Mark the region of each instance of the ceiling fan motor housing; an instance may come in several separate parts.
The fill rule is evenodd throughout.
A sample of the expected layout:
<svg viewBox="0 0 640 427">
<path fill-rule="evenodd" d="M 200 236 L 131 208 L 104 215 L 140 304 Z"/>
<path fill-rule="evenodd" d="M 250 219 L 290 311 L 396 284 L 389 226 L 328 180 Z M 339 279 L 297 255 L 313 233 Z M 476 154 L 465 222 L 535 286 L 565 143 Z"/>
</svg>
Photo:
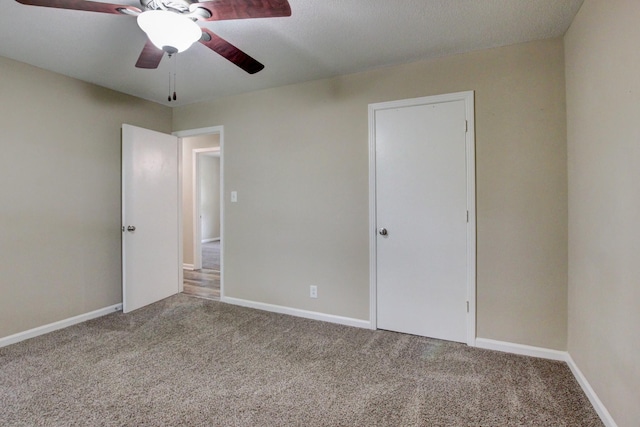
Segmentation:
<svg viewBox="0 0 640 427">
<path fill-rule="evenodd" d="M 189 12 L 189 8 L 192 2 L 185 0 L 140 0 L 141 5 L 148 10 L 165 10 L 183 13 Z"/>
<path fill-rule="evenodd" d="M 165 52 L 170 56 L 178 52 L 178 49 L 172 46 L 170 46 L 166 45 L 168 46 L 163 46 L 162 49 Z"/>
</svg>

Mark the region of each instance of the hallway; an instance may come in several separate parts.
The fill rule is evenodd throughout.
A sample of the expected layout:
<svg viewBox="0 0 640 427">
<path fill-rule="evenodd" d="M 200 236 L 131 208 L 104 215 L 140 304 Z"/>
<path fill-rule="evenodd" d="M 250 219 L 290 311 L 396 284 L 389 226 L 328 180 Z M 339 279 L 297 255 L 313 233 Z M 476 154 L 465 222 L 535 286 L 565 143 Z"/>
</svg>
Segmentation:
<svg viewBox="0 0 640 427">
<path fill-rule="evenodd" d="M 183 270 L 184 276 L 183 280 L 184 288 L 183 293 L 187 295 L 214 300 L 220 300 L 220 241 L 202 243 L 202 264 L 203 268 L 199 270 Z"/>
</svg>

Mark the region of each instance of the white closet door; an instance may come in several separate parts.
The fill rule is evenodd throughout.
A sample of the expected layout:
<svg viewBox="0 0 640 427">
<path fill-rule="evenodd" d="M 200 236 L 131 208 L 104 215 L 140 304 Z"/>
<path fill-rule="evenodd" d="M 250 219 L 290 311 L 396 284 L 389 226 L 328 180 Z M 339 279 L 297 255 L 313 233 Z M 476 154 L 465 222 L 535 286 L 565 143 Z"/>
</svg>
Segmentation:
<svg viewBox="0 0 640 427">
<path fill-rule="evenodd" d="M 375 114 L 377 251 L 377 324 L 378 328 L 460 342 L 467 341 L 467 198 L 465 101 L 433 103 L 377 110 Z"/>
</svg>

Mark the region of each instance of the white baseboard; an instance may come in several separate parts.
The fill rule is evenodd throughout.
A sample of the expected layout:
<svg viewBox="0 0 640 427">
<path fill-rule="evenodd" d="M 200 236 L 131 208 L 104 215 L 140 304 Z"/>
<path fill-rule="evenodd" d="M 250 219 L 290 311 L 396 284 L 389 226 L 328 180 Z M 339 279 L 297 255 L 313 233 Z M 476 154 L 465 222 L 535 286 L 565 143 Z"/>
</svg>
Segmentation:
<svg viewBox="0 0 640 427">
<path fill-rule="evenodd" d="M 582 389 L 603 422 L 608 427 L 617 427 L 617 425 L 608 411 L 591 386 L 568 352 L 565 360 Z"/>
<path fill-rule="evenodd" d="M 561 361 L 566 361 L 567 353 L 568 352 L 525 345 L 506 342 L 483 338 L 476 338 L 476 347 L 486 349 L 528 356 Z"/>
<path fill-rule="evenodd" d="M 222 297 L 221 301 L 225 303 L 272 312 L 310 319 L 350 326 L 370 329 L 370 321 L 351 318 L 316 312 L 264 303 L 229 297 Z"/>
<path fill-rule="evenodd" d="M 576 364 L 568 352 L 518 344 L 482 338 L 476 338 L 476 347 L 521 355 L 561 361 L 567 363 L 577 381 L 599 416 L 606 427 L 617 427 L 617 425 L 608 411 Z"/>
<path fill-rule="evenodd" d="M 216 237 L 218 238 L 212 238 L 204 239 L 200 242 L 203 243 L 207 243 L 216 241 L 220 241 L 220 237 Z"/>
<path fill-rule="evenodd" d="M 114 305 L 83 314 L 59 321 L 38 327 L 22 332 L 11 335 L 0 339 L 0 347 L 2 347 L 17 343 L 21 341 L 35 337 L 64 328 L 96 318 L 122 310 L 122 304 L 116 304 Z"/>
<path fill-rule="evenodd" d="M 188 264 L 184 263 L 183 265 L 183 269 L 186 270 L 192 270 L 193 272 L 194 268 L 194 265 L 192 264 Z"/>
</svg>

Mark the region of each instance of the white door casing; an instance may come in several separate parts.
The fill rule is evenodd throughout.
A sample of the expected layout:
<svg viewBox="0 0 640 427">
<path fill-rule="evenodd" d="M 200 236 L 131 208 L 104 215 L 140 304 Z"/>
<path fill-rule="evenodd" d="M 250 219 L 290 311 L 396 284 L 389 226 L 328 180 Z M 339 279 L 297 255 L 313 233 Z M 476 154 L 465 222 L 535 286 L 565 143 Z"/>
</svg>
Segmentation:
<svg viewBox="0 0 640 427">
<path fill-rule="evenodd" d="M 213 127 L 198 128 L 173 132 L 174 136 L 181 138 L 213 134 L 219 134 L 219 146 L 218 150 L 220 157 L 220 298 L 224 302 L 224 278 L 225 274 L 224 265 L 224 249 L 225 245 L 224 222 L 225 187 L 224 182 L 224 126 L 211 126 Z M 180 255 L 180 262 L 183 262 L 182 253 Z M 182 248 L 182 237 L 181 244 L 180 248 Z"/>
<path fill-rule="evenodd" d="M 122 130 L 122 206 L 123 244 L 122 248 L 123 264 L 123 312 L 127 313 L 175 294 L 181 291 L 180 227 L 179 146 L 177 137 L 129 125 L 123 123 Z"/>
<path fill-rule="evenodd" d="M 369 105 L 370 139 L 370 208 L 371 318 L 372 327 L 475 344 L 475 165 L 473 127 L 473 91 Z M 384 236 L 378 232 L 382 227 L 388 231 Z"/>
</svg>

